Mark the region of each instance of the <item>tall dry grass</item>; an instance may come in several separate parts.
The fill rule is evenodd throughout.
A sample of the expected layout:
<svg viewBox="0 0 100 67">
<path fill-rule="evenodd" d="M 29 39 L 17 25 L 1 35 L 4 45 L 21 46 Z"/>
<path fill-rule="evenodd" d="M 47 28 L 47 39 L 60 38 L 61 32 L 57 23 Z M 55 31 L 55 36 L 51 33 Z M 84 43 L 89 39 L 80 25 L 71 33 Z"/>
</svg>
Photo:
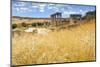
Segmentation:
<svg viewBox="0 0 100 67">
<path fill-rule="evenodd" d="M 55 63 L 71 62 L 84 61 L 95 61 L 95 25 L 94 21 L 90 21 L 89 23 L 86 23 L 74 28 L 66 29 L 59 31 L 55 31 L 51 32 L 46 35 L 41 35 L 29 33 L 26 33 L 20 36 L 14 37 L 12 39 L 12 64 L 15 65 L 21 65 L 26 64 L 24 65 L 31 64 L 38 64 Z"/>
</svg>

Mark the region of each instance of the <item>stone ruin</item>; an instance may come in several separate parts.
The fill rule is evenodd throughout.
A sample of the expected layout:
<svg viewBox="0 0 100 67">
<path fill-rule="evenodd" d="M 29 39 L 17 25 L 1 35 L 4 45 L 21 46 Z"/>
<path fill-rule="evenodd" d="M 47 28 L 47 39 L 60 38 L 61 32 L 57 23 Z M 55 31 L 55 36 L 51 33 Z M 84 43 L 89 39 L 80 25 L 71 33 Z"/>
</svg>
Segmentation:
<svg viewBox="0 0 100 67">
<path fill-rule="evenodd" d="M 70 17 L 70 25 L 77 24 L 81 21 L 81 16 L 82 18 L 81 14 L 71 14 Z"/>
<path fill-rule="evenodd" d="M 61 24 L 62 24 L 62 19 L 61 21 L 62 17 L 62 14 L 59 12 L 57 12 L 51 15 L 51 25 L 58 26 Z"/>
<path fill-rule="evenodd" d="M 64 21 L 66 24 L 68 23 L 72 25 L 72 24 L 78 24 L 79 21 L 81 20 L 81 14 L 71 14 L 68 22 L 68 18 L 62 18 L 62 14 L 60 12 L 57 12 L 51 15 L 51 25 L 58 26 L 63 24 L 63 20 L 66 20 Z M 67 20 L 67 21 L 66 21 Z"/>
</svg>

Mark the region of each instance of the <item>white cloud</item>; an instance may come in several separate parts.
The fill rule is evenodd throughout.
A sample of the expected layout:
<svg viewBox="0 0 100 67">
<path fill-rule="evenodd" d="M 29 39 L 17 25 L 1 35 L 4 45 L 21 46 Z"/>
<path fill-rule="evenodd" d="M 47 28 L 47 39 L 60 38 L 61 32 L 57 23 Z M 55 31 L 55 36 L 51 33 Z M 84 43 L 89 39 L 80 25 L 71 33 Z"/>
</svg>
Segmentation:
<svg viewBox="0 0 100 67">
<path fill-rule="evenodd" d="M 22 13 L 31 12 L 32 10 L 30 8 L 22 7 L 18 7 L 14 9 L 17 11 L 18 14 L 19 12 Z"/>
<path fill-rule="evenodd" d="M 69 10 L 71 11 L 63 11 L 62 14 L 64 17 L 69 17 L 71 13 L 72 14 L 80 14 L 80 13 L 75 11 Z"/>
<path fill-rule="evenodd" d="M 48 9 L 53 9 L 53 7 L 48 7 Z"/>
<path fill-rule="evenodd" d="M 44 12 L 46 7 L 46 4 L 40 4 L 39 6 L 39 10 L 40 12 Z"/>
<path fill-rule="evenodd" d="M 39 10 L 40 12 L 44 12 L 44 8 L 40 8 Z"/>
<path fill-rule="evenodd" d="M 60 9 L 56 7 L 55 6 L 55 10 L 54 8 L 55 12 L 60 12 Z"/>
<path fill-rule="evenodd" d="M 80 9 L 79 11 L 82 12 L 84 11 Z"/>
<path fill-rule="evenodd" d="M 53 6 L 56 4 L 49 4 L 47 5 Z"/>
<path fill-rule="evenodd" d="M 31 8 L 28 7 L 28 3 L 24 2 L 18 2 L 14 3 L 14 9 L 18 12 L 16 13 L 23 12 L 21 13 L 25 12 L 23 13 L 28 12 L 32 11 Z"/>
<path fill-rule="evenodd" d="M 15 6 L 25 6 L 27 4 L 24 2 L 18 2 L 13 5 Z"/>
<path fill-rule="evenodd" d="M 53 4 L 48 4 L 47 8 L 48 6 L 48 9 L 52 9 L 56 6 Z"/>
<path fill-rule="evenodd" d="M 47 9 L 46 8 L 50 10 L 53 10 L 55 12 L 64 12 L 62 13 L 67 14 L 66 10 L 67 11 L 68 11 L 72 9 L 73 8 L 67 5 L 63 5 L 55 4 L 47 4 L 41 3 L 43 4 L 39 3 L 32 3 L 31 5 L 27 5 L 29 4 L 24 2 L 19 2 L 14 4 L 14 5 L 18 7 L 15 9 L 19 12 L 24 12 L 37 11 L 37 10 L 41 12 L 43 12 Z M 81 10 L 80 9 L 80 11 L 81 11 Z M 73 13 L 73 12 L 72 11 L 72 13 Z"/>
<path fill-rule="evenodd" d="M 46 7 L 46 4 L 41 4 L 38 6 L 42 8 Z"/>
<path fill-rule="evenodd" d="M 32 5 L 33 8 L 38 8 L 38 6 L 36 5 Z"/>
<path fill-rule="evenodd" d="M 31 10 L 28 8 L 27 8 L 23 7 L 25 8 L 21 7 L 20 10 L 24 12 Z"/>
<path fill-rule="evenodd" d="M 15 8 L 17 11 L 18 12 L 21 10 L 19 8 Z"/>
<path fill-rule="evenodd" d="M 48 9 L 53 10 L 55 12 L 63 12 L 67 10 L 67 11 L 72 9 L 73 8 L 68 5 L 64 5 L 54 4 L 48 4 Z"/>
<path fill-rule="evenodd" d="M 60 7 L 54 4 L 48 4 L 47 8 L 48 6 L 48 9 L 55 11 L 53 12 L 58 12 L 62 10 L 59 8 Z"/>
<path fill-rule="evenodd" d="M 41 12 L 44 12 L 47 5 L 48 4 L 44 4 L 38 3 L 39 4 L 34 3 L 33 2 L 31 7 L 35 9 L 37 9 Z"/>
</svg>

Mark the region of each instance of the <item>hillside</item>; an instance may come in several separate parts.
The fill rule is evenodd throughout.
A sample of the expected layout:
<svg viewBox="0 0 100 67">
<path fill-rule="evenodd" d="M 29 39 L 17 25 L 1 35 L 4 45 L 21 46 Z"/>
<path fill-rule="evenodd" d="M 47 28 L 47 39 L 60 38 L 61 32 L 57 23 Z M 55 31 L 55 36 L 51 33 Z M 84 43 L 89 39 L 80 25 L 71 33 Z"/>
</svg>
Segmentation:
<svg viewBox="0 0 100 67">
<path fill-rule="evenodd" d="M 95 31 L 95 20 L 91 20 L 91 21 L 84 23 L 79 26 L 72 28 L 67 29 L 63 29 L 59 31 L 55 31 L 51 32 L 46 35 L 41 35 L 29 33 L 24 33 L 23 35 L 15 37 L 12 38 L 12 64 L 15 65 L 32 64 L 36 64 L 53 63 L 61 63 L 66 62 L 87 61 L 93 61 L 97 60 L 95 58 L 95 34 L 96 36 Z"/>
</svg>

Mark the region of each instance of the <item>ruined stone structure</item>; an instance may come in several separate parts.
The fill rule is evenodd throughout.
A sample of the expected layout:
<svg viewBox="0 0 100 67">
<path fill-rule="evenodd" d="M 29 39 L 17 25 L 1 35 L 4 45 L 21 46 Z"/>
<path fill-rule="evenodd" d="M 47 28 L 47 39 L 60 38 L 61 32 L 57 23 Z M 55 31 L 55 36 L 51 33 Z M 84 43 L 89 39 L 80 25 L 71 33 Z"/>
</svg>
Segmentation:
<svg viewBox="0 0 100 67">
<path fill-rule="evenodd" d="M 81 14 L 71 14 L 70 17 L 70 25 L 77 24 L 78 24 L 79 21 L 81 21 Z"/>
<path fill-rule="evenodd" d="M 50 26 L 48 25 L 55 26 L 65 25 L 69 25 L 78 24 L 80 22 L 82 17 L 81 18 L 81 14 L 71 14 L 69 18 L 62 18 L 62 13 L 58 12 L 55 13 L 51 15 L 50 14 L 50 18 L 35 18 L 21 17 L 13 17 L 13 21 L 12 22 L 16 24 L 21 23 L 32 24 L 32 25 L 37 27 L 40 26 Z"/>
<path fill-rule="evenodd" d="M 57 12 L 51 15 L 51 23 L 52 25 L 57 26 L 61 24 L 62 24 L 62 14 L 59 12 Z"/>
<path fill-rule="evenodd" d="M 25 17 L 13 16 L 12 19 L 12 24 L 20 24 L 25 23 L 31 26 L 32 24 L 33 26 L 36 25 L 36 27 L 39 26 L 48 26 L 46 27 L 51 26 L 56 26 L 65 25 L 69 26 L 67 25 L 72 25 L 79 24 L 81 21 L 81 23 L 86 22 L 89 20 L 94 19 L 96 17 L 95 13 L 96 15 L 96 11 L 90 11 L 88 12 L 87 12 L 85 16 L 83 16 L 80 14 L 70 14 L 70 16 L 68 19 L 67 17 L 65 18 L 62 17 L 62 13 L 61 12 L 57 12 L 50 15 L 50 19 L 49 17 L 45 18 L 37 18 Z"/>
<path fill-rule="evenodd" d="M 86 16 L 87 21 L 88 20 L 92 19 L 96 17 L 96 11 L 89 11 L 91 12 L 87 12 L 85 18 Z"/>
<path fill-rule="evenodd" d="M 71 14 L 69 19 L 67 18 L 62 18 L 62 14 L 59 12 L 57 12 L 51 15 L 51 25 L 58 26 L 64 24 L 68 24 L 73 25 L 74 24 L 78 24 L 78 23 L 81 19 L 81 14 Z"/>
</svg>

